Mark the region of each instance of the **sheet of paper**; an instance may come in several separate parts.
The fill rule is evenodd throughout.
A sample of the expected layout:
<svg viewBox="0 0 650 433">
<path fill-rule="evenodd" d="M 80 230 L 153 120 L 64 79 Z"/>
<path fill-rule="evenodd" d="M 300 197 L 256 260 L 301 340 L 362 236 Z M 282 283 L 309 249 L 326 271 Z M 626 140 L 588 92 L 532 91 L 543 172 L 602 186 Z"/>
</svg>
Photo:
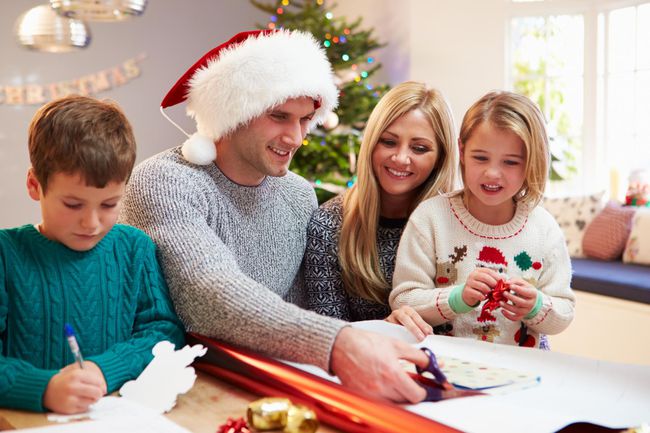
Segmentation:
<svg viewBox="0 0 650 433">
<path fill-rule="evenodd" d="M 407 409 L 468 433 L 485 433 L 497 431 L 504 433 L 517 433 L 524 431 L 531 433 L 544 433 L 556 431 L 571 423 L 588 422 L 613 428 L 637 427 L 650 422 L 650 367 L 607 362 L 536 349 L 502 345 L 467 339 L 442 336 L 431 336 L 417 346 L 427 346 L 441 357 L 449 357 L 530 373 L 539 378 L 539 383 L 534 386 L 514 386 L 502 394 L 488 390 L 489 395 L 454 399 L 433 403 L 422 403 L 415 405 L 404 405 Z M 354 326 L 414 343 L 414 338 L 402 327 L 382 321 L 353 322 Z M 315 367 L 292 364 L 325 378 L 332 378 L 327 373 Z"/>
<path fill-rule="evenodd" d="M 83 432 L 104 433 L 114 432 L 129 433 L 191 433 L 186 429 L 180 426 L 155 411 L 136 402 L 124 398 L 108 396 L 101 399 L 84 415 L 92 420 L 71 422 L 64 424 L 40 427 L 21 430 L 21 432 L 36 433 L 79 433 Z"/>
<path fill-rule="evenodd" d="M 460 388 L 478 390 L 494 390 L 494 388 L 500 388 L 514 386 L 521 386 L 525 385 L 534 386 L 539 383 L 539 377 L 529 372 L 508 368 L 499 367 L 481 362 L 470 361 L 449 356 L 439 356 L 438 360 L 443 365 L 442 370 L 445 374 L 448 380 L 454 385 Z"/>
<path fill-rule="evenodd" d="M 151 419 L 144 419 L 140 418 L 130 419 L 128 423 L 121 419 L 115 420 L 89 421 L 85 421 L 27 429 L 21 429 L 20 432 L 31 433 L 86 433 L 90 432 L 97 433 L 112 433 L 116 432 L 125 433 L 191 433 L 190 431 L 183 428 L 174 423 L 163 416 Z"/>
</svg>

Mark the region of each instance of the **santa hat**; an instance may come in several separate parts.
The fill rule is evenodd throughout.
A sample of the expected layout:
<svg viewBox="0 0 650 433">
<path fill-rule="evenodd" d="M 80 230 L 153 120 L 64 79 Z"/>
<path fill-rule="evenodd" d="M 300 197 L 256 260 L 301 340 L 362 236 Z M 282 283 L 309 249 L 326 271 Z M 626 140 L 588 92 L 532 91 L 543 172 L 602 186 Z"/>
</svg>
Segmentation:
<svg viewBox="0 0 650 433">
<path fill-rule="evenodd" d="M 328 113 L 337 106 L 338 91 L 334 83 L 331 66 L 323 49 L 311 34 L 299 31 L 279 30 L 259 30 L 240 33 L 207 53 L 186 71 L 166 95 L 161 104 L 161 111 L 168 120 L 179 127 L 165 115 L 163 109 L 187 100 L 187 114 L 196 120 L 197 132 L 190 136 L 182 147 L 183 156 L 190 162 L 201 165 L 210 164 L 216 157 L 215 142 L 270 109 L 291 99 L 305 96 L 313 98 L 316 111 L 309 124 L 309 129 L 323 122 Z"/>
<path fill-rule="evenodd" d="M 477 260 L 488 266 L 492 266 L 497 265 L 507 267 L 507 262 L 503 254 L 499 249 L 493 247 L 485 246 L 480 250 Z"/>
</svg>

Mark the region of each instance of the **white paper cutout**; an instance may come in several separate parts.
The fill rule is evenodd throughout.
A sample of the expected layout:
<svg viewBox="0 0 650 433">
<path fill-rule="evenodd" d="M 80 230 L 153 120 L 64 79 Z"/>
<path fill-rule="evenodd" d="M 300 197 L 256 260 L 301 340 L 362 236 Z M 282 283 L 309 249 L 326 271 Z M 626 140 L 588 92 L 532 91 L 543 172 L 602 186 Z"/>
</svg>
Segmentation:
<svg viewBox="0 0 650 433">
<path fill-rule="evenodd" d="M 136 380 L 126 382 L 119 390 L 120 395 L 124 398 L 136 401 L 143 405 L 148 407 L 161 414 L 169 411 L 175 406 L 177 395 L 188 392 L 196 380 L 195 368 L 189 367 L 196 357 L 204 356 L 208 349 L 201 345 L 186 346 L 175 352 L 173 344 L 167 341 L 163 341 L 156 344 L 152 350 L 154 357 Z"/>
</svg>

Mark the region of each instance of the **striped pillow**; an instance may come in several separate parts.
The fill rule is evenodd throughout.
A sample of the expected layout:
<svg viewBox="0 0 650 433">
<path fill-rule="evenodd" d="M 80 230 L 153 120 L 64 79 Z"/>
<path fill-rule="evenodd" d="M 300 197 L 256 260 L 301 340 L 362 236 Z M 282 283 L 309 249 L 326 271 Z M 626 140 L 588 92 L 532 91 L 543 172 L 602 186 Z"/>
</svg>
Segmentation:
<svg viewBox="0 0 650 433">
<path fill-rule="evenodd" d="M 616 260 L 622 257 L 632 226 L 632 219 L 636 211 L 636 208 L 624 207 L 612 201 L 597 215 L 586 228 L 583 239 L 583 252 L 587 257 L 605 260 Z"/>
</svg>

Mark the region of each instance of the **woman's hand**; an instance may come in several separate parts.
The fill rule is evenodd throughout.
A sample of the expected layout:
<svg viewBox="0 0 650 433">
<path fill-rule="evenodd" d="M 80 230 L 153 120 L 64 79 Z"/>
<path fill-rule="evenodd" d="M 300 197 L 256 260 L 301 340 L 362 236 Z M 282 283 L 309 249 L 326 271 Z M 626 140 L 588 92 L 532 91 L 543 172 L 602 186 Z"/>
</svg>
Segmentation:
<svg viewBox="0 0 650 433">
<path fill-rule="evenodd" d="M 433 328 L 421 317 L 419 313 L 409 306 L 403 306 L 393 311 L 385 320 L 391 323 L 402 325 L 415 336 L 418 341 L 422 341 L 427 335 L 433 335 Z"/>
</svg>

